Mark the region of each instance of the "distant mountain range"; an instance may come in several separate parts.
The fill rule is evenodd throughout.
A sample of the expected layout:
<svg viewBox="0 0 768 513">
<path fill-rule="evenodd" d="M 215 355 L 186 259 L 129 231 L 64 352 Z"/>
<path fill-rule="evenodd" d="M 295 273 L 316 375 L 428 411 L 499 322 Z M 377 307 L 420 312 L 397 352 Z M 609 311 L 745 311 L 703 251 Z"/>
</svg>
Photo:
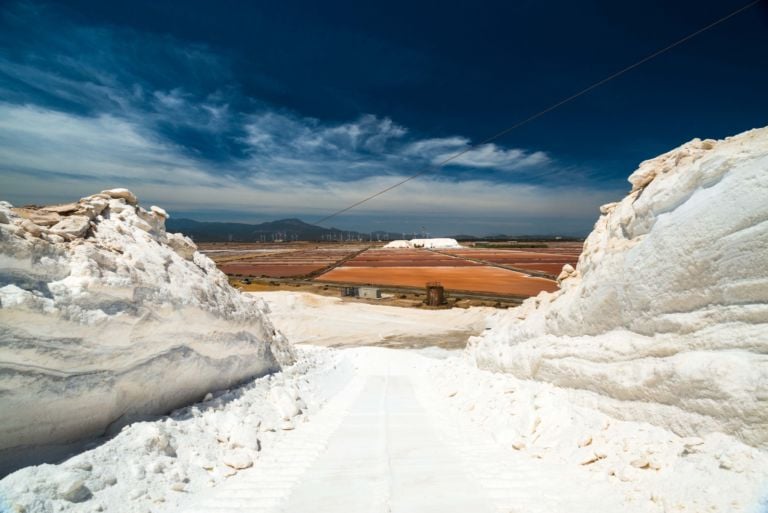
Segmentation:
<svg viewBox="0 0 768 513">
<path fill-rule="evenodd" d="M 171 232 L 180 232 L 190 237 L 197 242 L 263 242 L 286 241 L 352 241 L 391 240 L 403 238 L 415 238 L 413 234 L 392 233 L 379 231 L 368 233 L 342 230 L 335 228 L 327 228 L 307 223 L 295 218 L 285 219 L 256 224 L 221 222 L 203 222 L 186 219 L 169 218 L 166 223 L 167 230 Z"/>
<path fill-rule="evenodd" d="M 285 219 L 256 224 L 221 222 L 204 222 L 181 218 L 169 218 L 166 223 L 167 230 L 171 232 L 180 232 L 190 237 L 197 242 L 264 242 L 287 241 L 384 241 L 402 239 L 422 238 L 424 234 L 403 233 L 380 231 L 366 233 L 329 228 L 313 225 L 296 218 Z M 460 241 L 497 240 L 522 240 L 529 241 L 552 240 L 554 236 L 512 236 L 500 234 L 484 237 L 465 235 L 449 236 Z M 561 240 L 579 240 L 562 236 Z"/>
</svg>

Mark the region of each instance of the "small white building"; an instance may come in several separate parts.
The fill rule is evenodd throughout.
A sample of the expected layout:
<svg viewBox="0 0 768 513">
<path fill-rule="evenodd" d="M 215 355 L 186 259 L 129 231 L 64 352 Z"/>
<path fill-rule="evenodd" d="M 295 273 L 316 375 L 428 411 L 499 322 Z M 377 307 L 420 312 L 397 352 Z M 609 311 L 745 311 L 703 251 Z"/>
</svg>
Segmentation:
<svg viewBox="0 0 768 513">
<path fill-rule="evenodd" d="M 359 287 L 358 297 L 366 299 L 381 299 L 381 292 L 378 288 L 374 287 Z"/>
<path fill-rule="evenodd" d="M 341 297 L 352 297 L 368 299 L 381 299 L 382 297 L 381 291 L 375 287 L 366 286 L 362 287 L 343 287 L 341 290 Z"/>
</svg>

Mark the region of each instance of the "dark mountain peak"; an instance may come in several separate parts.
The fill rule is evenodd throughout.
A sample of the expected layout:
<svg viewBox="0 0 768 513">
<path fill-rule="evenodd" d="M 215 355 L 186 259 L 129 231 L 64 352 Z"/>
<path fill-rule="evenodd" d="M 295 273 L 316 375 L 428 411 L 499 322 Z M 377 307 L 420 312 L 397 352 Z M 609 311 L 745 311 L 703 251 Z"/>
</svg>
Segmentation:
<svg viewBox="0 0 768 513">
<path fill-rule="evenodd" d="M 270 222 L 270 224 L 277 224 L 290 225 L 300 227 L 304 227 L 321 228 L 321 227 L 307 223 L 297 218 L 285 218 L 287 219 L 282 219 Z M 267 224 L 266 222 L 262 224 Z"/>
<path fill-rule="evenodd" d="M 368 240 L 371 236 L 353 231 L 342 231 L 335 228 L 327 228 L 307 223 L 297 218 L 288 218 L 256 224 L 221 222 L 205 222 L 182 219 L 171 218 L 166 222 L 167 230 L 181 232 L 199 242 L 261 242 L 284 241 L 331 241 Z"/>
</svg>

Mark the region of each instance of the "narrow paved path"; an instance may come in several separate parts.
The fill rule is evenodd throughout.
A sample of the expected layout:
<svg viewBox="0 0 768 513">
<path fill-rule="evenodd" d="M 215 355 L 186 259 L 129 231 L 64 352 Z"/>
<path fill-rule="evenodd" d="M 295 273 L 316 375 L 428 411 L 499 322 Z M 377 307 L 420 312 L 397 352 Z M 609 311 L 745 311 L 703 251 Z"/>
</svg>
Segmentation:
<svg viewBox="0 0 768 513">
<path fill-rule="evenodd" d="M 384 359 L 363 370 L 331 401 L 293 436 L 286 438 L 284 446 L 271 451 L 274 459 L 258 461 L 255 467 L 239 474 L 220 487 L 191 501 L 188 512 L 328 512 L 344 513 L 381 512 L 467 512 L 480 513 L 496 511 L 481 488 L 464 469 L 457 448 L 446 445 L 435 431 L 430 417 L 417 398 L 409 374 L 397 371 L 407 370 Z"/>
<path fill-rule="evenodd" d="M 346 366 L 356 368 L 353 376 L 323 407 L 274 444 L 253 465 L 215 488 L 191 494 L 181 511 L 185 513 L 251 512 L 256 513 L 460 513 L 559 513 L 576 510 L 581 511 L 622 511 L 624 503 L 615 486 L 555 461 L 546 462 L 504 446 L 455 407 L 448 406 L 451 391 L 436 387 L 430 378 L 429 368 L 436 361 L 408 351 L 376 348 L 360 348 L 339 352 Z"/>
<path fill-rule="evenodd" d="M 297 512 L 333 511 L 340 512 L 424 512 L 470 511 L 480 513 L 494 510 L 482 497 L 482 492 L 464 471 L 454 450 L 439 440 L 424 410 L 414 397 L 414 391 L 408 377 L 400 375 L 369 376 L 360 395 L 342 424 L 329 441 L 327 449 L 305 475 L 284 506 L 284 511 Z"/>
</svg>

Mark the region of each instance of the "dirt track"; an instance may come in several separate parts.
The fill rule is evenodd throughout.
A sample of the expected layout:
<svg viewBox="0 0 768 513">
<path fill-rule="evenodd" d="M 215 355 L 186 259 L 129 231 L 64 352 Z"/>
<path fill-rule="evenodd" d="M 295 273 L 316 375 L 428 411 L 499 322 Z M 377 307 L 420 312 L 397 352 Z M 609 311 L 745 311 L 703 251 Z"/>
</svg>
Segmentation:
<svg viewBox="0 0 768 513">
<path fill-rule="evenodd" d="M 319 277 L 317 281 L 333 281 L 366 284 L 387 285 L 400 285 L 422 287 L 428 282 L 439 281 L 444 285 L 447 291 L 456 290 L 474 291 L 525 296 L 538 294 L 541 290 L 552 291 L 557 290 L 557 284 L 551 280 L 526 276 L 520 273 L 492 267 L 477 266 L 472 267 L 339 267 Z"/>
</svg>

